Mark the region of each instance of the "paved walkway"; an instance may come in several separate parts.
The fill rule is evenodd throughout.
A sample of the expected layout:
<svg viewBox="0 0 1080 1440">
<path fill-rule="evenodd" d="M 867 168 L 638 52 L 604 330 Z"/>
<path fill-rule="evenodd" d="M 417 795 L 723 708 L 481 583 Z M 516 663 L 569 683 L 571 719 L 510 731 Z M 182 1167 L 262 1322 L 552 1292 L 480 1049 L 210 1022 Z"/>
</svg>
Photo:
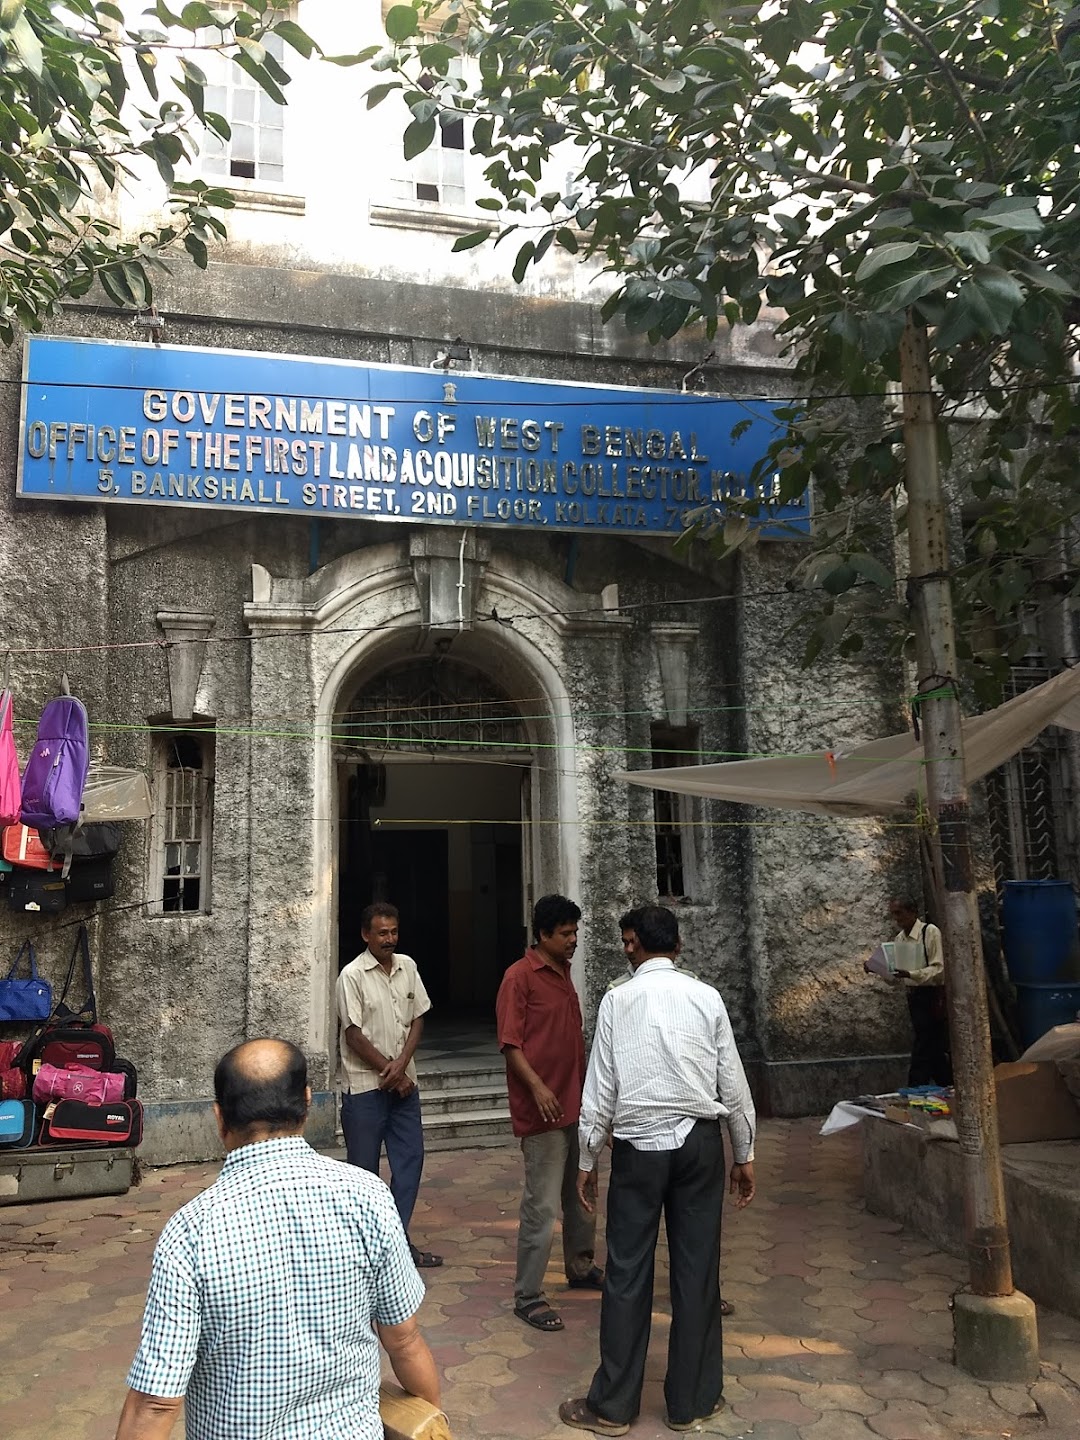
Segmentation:
<svg viewBox="0 0 1080 1440">
<path fill-rule="evenodd" d="M 858 1197 L 858 1156 L 850 1136 L 821 1140 L 812 1121 L 765 1122 L 759 1144 L 759 1196 L 750 1210 L 727 1214 L 723 1289 L 738 1311 L 725 1330 L 727 1412 L 707 1427 L 715 1434 L 749 1440 L 945 1440 L 1040 1435 L 1046 1440 L 1080 1437 L 1080 1324 L 1043 1310 L 1040 1319 L 1044 1375 L 1032 1388 L 979 1385 L 951 1367 L 948 1296 L 961 1280 L 962 1267 L 893 1223 L 866 1214 Z M 0 1209 L 0 1433 L 7 1440 L 111 1440 L 124 1391 L 123 1378 L 135 1346 L 153 1244 L 169 1214 L 213 1179 L 216 1166 L 186 1166 L 153 1172 L 126 1197 Z M 596 1359 L 598 1297 L 566 1290 L 553 1269 L 549 1287 L 567 1322 L 562 1334 L 543 1335 L 526 1327 L 510 1313 L 521 1156 L 510 1148 L 445 1153 L 430 1157 L 414 1227 L 417 1240 L 444 1252 L 448 1264 L 430 1278 L 422 1319 L 444 1378 L 444 1402 L 459 1440 L 569 1440 L 555 1416 L 559 1400 L 586 1390 Z M 666 1273 L 660 1253 L 653 1338 L 642 1410 L 631 1440 L 671 1440 L 662 1423 L 662 1380 L 667 1324 Z"/>
</svg>

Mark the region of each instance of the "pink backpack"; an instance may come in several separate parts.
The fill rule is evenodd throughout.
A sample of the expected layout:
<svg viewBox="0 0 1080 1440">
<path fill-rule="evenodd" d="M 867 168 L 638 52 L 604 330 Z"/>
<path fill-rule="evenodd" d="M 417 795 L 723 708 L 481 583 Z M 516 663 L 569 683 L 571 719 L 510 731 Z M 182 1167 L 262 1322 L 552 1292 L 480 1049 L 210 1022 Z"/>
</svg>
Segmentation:
<svg viewBox="0 0 1080 1440">
<path fill-rule="evenodd" d="M 21 786 L 18 761 L 13 733 L 12 710 L 12 695 L 10 690 L 6 689 L 0 691 L 0 828 L 18 823 L 21 809 Z"/>
</svg>

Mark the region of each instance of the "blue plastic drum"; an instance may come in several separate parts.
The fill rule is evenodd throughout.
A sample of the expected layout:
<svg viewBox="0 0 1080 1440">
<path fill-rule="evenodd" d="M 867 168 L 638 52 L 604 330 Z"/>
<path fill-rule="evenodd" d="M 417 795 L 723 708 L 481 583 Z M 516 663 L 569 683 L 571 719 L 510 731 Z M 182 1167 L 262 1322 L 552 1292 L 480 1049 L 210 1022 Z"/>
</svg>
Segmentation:
<svg viewBox="0 0 1080 1440">
<path fill-rule="evenodd" d="M 1080 936 L 1073 885 L 1059 880 L 1006 881 L 1002 910 L 1005 961 L 1010 977 L 1017 986 L 1068 985 L 1080 981 Z"/>
<path fill-rule="evenodd" d="M 1017 985 L 1017 1013 L 1022 1043 L 1025 1049 L 1055 1026 L 1073 1023 L 1080 1012 L 1080 984 L 1054 986 L 1030 985 Z"/>
</svg>

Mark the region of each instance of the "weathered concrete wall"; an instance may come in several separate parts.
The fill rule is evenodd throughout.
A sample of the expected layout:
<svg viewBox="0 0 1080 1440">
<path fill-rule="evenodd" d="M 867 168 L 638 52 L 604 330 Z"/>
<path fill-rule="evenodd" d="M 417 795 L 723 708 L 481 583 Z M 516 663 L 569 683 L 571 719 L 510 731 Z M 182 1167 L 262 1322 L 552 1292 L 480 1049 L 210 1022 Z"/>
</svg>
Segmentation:
<svg viewBox="0 0 1080 1440">
<path fill-rule="evenodd" d="M 1018 1288 L 1038 1302 L 1080 1319 L 1080 1273 L 1072 1259 L 1080 1245 L 1080 1146 L 1074 1140 L 1004 1146 L 1002 1152 L 1006 1207 L 1014 1279 Z M 948 1141 L 931 1141 L 917 1128 L 867 1120 L 863 1125 L 863 1190 L 869 1210 L 907 1224 L 927 1237 L 937 1248 L 962 1257 L 965 1253 L 962 1160 L 958 1144 Z"/>
</svg>

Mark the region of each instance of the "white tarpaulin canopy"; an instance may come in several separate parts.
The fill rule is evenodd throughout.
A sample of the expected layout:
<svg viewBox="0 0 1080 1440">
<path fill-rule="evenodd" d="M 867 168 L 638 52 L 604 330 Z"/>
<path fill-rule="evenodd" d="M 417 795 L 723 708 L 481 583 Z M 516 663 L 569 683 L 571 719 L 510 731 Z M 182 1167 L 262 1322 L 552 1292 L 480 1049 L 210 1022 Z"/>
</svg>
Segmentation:
<svg viewBox="0 0 1080 1440">
<path fill-rule="evenodd" d="M 618 778 L 635 785 L 734 802 L 840 816 L 871 816 L 903 809 L 915 793 L 925 793 L 923 747 L 910 732 L 863 744 L 854 749 L 620 773 Z M 1050 724 L 1080 731 L 1080 669 L 1079 665 L 981 715 L 963 720 L 966 780 L 970 785 L 1009 759 Z"/>
</svg>

